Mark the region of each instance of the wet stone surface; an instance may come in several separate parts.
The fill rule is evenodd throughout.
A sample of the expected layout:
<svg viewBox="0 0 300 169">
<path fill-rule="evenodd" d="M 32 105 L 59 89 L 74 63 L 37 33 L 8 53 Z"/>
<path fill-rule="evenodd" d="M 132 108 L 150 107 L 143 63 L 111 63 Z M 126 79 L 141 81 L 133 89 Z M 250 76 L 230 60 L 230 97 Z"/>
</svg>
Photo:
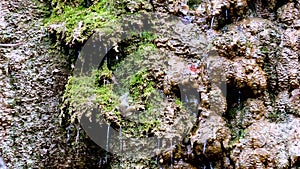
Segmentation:
<svg viewBox="0 0 300 169">
<path fill-rule="evenodd" d="M 175 27 L 171 27 L 174 34 L 167 34 L 154 40 L 154 44 L 158 51 L 167 55 L 169 60 L 157 55 L 151 55 L 150 59 L 167 61 L 168 70 L 159 64 L 151 64 L 154 73 L 153 77 L 166 96 L 174 94 L 181 84 L 189 84 L 198 97 L 193 128 L 175 145 L 171 139 L 160 144 L 171 147 L 159 153 L 156 159 L 125 159 L 123 164 L 124 168 L 148 168 L 152 162 L 163 168 L 297 168 L 300 162 L 299 102 L 300 98 L 299 34 L 299 4 L 295 1 L 285 1 L 267 0 L 268 5 L 259 1 L 255 3 L 243 0 L 194 1 L 192 5 L 184 0 L 165 1 L 157 0 L 150 3 L 142 2 L 137 3 L 126 1 L 128 12 L 135 12 L 141 9 L 154 10 L 162 13 L 175 14 L 181 21 Z M 9 168 L 71 168 L 98 167 L 106 161 L 98 153 L 97 145 L 82 143 L 90 139 L 82 138 L 80 125 L 72 124 L 61 127 L 58 108 L 68 74 L 65 67 L 67 63 L 59 48 L 52 47 L 42 25 L 43 16 L 36 3 L 16 1 L 0 1 L 0 132 L 0 153 Z M 178 106 L 168 106 L 162 113 L 162 119 L 171 124 L 177 121 L 173 112 L 182 116 L 183 112 L 174 111 Z M 167 22 L 166 24 L 161 30 L 169 33 Z M 220 82 L 226 83 L 227 88 L 225 93 Z M 165 131 L 175 129 L 166 124 Z M 89 152 L 85 149 L 94 149 Z"/>
<path fill-rule="evenodd" d="M 0 138 L 1 144 L 0 153 L 4 159 L 8 168 L 24 168 L 43 167 L 59 149 L 57 147 L 59 143 L 59 137 L 63 137 L 63 132 L 58 128 L 59 124 L 59 114 L 58 110 L 59 98 L 63 91 L 67 76 L 63 55 L 58 52 L 56 48 L 51 47 L 50 43 L 47 39 L 47 34 L 42 25 L 42 11 L 38 9 L 39 3 L 34 3 L 30 1 L 1 1 L 0 6 L 0 97 Z"/>
</svg>

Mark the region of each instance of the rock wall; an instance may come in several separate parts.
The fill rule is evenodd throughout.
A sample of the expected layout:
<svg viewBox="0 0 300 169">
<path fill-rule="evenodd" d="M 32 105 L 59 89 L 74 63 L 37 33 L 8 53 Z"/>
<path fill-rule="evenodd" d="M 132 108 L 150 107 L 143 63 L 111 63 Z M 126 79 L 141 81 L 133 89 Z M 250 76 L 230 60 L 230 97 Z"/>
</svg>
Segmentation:
<svg viewBox="0 0 300 169">
<path fill-rule="evenodd" d="M 54 10 L 47 29 L 53 39 L 66 48 L 52 47 L 42 24 L 41 6 L 37 3 L 14 1 L 0 3 L 1 14 L 0 23 L 1 30 L 0 45 L 0 79 L 0 91 L 1 109 L 0 126 L 1 155 L 9 168 L 101 168 L 115 167 L 121 163 L 123 168 L 209 168 L 297 168 L 300 163 L 299 109 L 300 101 L 299 76 L 300 3 L 294 0 L 279 1 L 273 0 L 248 1 L 244 0 L 215 0 L 211 1 L 191 0 L 187 1 L 183 0 L 171 1 L 153 0 L 149 1 L 119 1 L 114 4 L 100 4 L 95 1 L 74 1 L 70 2 L 56 1 L 49 2 Z M 157 152 L 155 158 L 136 159 L 112 157 L 112 164 L 105 164 L 105 151 L 90 140 L 78 123 L 70 123 L 70 117 L 64 112 L 59 112 L 59 106 L 69 71 L 64 65 L 68 64 L 59 51 L 69 53 L 84 43 L 94 30 L 108 23 L 117 25 L 115 19 L 127 12 L 135 14 L 142 10 L 150 11 L 166 15 L 174 14 L 181 21 L 176 24 L 164 22 L 161 31 L 173 26 L 175 31 L 151 41 L 157 49 L 158 53 L 142 53 L 152 60 L 162 60 L 148 67 L 150 74 L 145 82 L 156 81 L 154 87 L 168 97 L 163 104 L 165 106 L 160 112 L 161 125 L 146 130 L 158 135 L 184 128 L 182 124 L 175 126 L 179 119 L 185 117 L 187 112 L 181 104 L 189 102 L 179 95 L 182 86 L 189 86 L 183 90 L 191 90 L 192 94 L 186 96 L 187 100 L 193 100 L 193 127 L 184 136 L 172 133 L 180 140 L 177 144 L 163 143 L 170 148 Z M 89 23 L 94 16 L 102 16 L 101 24 Z M 128 50 L 123 57 L 132 56 L 133 50 Z M 103 7 L 108 7 L 108 13 L 103 12 Z M 63 17 L 59 19 L 55 18 L 60 13 Z M 115 4 L 116 10 L 110 10 Z M 69 12 L 75 15 L 63 15 Z M 149 86 L 142 86 L 143 91 Z M 61 118 L 61 113 L 67 116 Z M 166 54 L 167 58 L 161 54 Z"/>
</svg>

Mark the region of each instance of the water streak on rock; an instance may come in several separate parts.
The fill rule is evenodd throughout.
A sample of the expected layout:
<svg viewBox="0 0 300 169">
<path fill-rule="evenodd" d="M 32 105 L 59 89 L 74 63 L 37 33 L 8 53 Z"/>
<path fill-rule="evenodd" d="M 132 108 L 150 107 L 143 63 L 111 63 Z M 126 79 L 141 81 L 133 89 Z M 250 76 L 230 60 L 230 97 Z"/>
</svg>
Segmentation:
<svg viewBox="0 0 300 169">
<path fill-rule="evenodd" d="M 214 18 L 215 18 L 213 15 L 210 27 L 210 29 L 213 29 L 214 22 Z"/>
<path fill-rule="evenodd" d="M 106 149 L 107 153 L 106 151 L 106 157 L 105 158 L 107 164 L 108 161 L 108 157 L 109 147 L 109 143 L 110 129 L 110 124 L 107 125 L 107 130 L 106 143 Z"/>
<path fill-rule="evenodd" d="M 205 140 L 203 144 L 203 154 L 205 154 L 207 141 Z"/>
</svg>

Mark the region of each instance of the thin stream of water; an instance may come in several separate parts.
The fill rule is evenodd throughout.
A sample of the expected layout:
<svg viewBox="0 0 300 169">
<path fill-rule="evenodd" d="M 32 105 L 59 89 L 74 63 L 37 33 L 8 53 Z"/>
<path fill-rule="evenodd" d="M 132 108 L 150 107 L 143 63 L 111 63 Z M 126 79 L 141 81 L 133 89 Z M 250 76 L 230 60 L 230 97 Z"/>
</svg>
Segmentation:
<svg viewBox="0 0 300 169">
<path fill-rule="evenodd" d="M 210 169 L 214 169 L 213 165 L 212 167 L 212 162 L 210 162 L 209 165 L 210 165 Z"/>
<path fill-rule="evenodd" d="M 120 124 L 119 133 L 120 149 L 120 164 L 119 168 L 122 169 L 122 159 L 123 147 L 122 132 L 122 127 Z"/>
<path fill-rule="evenodd" d="M 170 156 L 171 160 L 171 169 L 173 169 L 173 141 L 171 137 L 170 141 L 171 153 L 171 158 Z"/>
<path fill-rule="evenodd" d="M 205 154 L 207 141 L 205 139 L 203 146 L 203 154 Z"/>
<path fill-rule="evenodd" d="M 80 130 L 81 128 L 79 124 L 78 124 L 76 138 L 76 144 L 78 144 L 80 139 Z"/>
<path fill-rule="evenodd" d="M 106 158 L 105 156 L 106 164 L 108 162 L 108 158 L 109 146 L 109 142 L 110 128 L 110 124 L 107 125 L 107 130 L 106 143 Z"/>
<path fill-rule="evenodd" d="M 156 157 L 156 164 L 159 165 L 159 161 L 157 160 L 159 160 L 158 156 L 159 158 L 158 154 L 160 149 L 160 143 L 161 145 L 160 140 L 160 138 L 157 138 L 157 147 L 158 151 Z"/>
<path fill-rule="evenodd" d="M 241 91 L 239 89 L 238 94 L 238 109 L 241 110 Z"/>
<path fill-rule="evenodd" d="M 214 18 L 215 18 L 213 15 L 210 27 L 210 29 L 213 29 L 214 22 Z"/>
</svg>

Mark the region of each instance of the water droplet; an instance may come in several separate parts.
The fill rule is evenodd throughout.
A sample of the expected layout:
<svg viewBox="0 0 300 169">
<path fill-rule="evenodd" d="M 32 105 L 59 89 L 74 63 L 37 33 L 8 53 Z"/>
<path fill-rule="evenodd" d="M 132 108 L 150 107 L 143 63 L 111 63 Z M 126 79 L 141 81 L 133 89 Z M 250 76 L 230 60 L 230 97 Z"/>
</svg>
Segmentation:
<svg viewBox="0 0 300 169">
<path fill-rule="evenodd" d="M 203 154 L 205 154 L 207 141 L 205 140 L 203 144 Z"/>
</svg>

